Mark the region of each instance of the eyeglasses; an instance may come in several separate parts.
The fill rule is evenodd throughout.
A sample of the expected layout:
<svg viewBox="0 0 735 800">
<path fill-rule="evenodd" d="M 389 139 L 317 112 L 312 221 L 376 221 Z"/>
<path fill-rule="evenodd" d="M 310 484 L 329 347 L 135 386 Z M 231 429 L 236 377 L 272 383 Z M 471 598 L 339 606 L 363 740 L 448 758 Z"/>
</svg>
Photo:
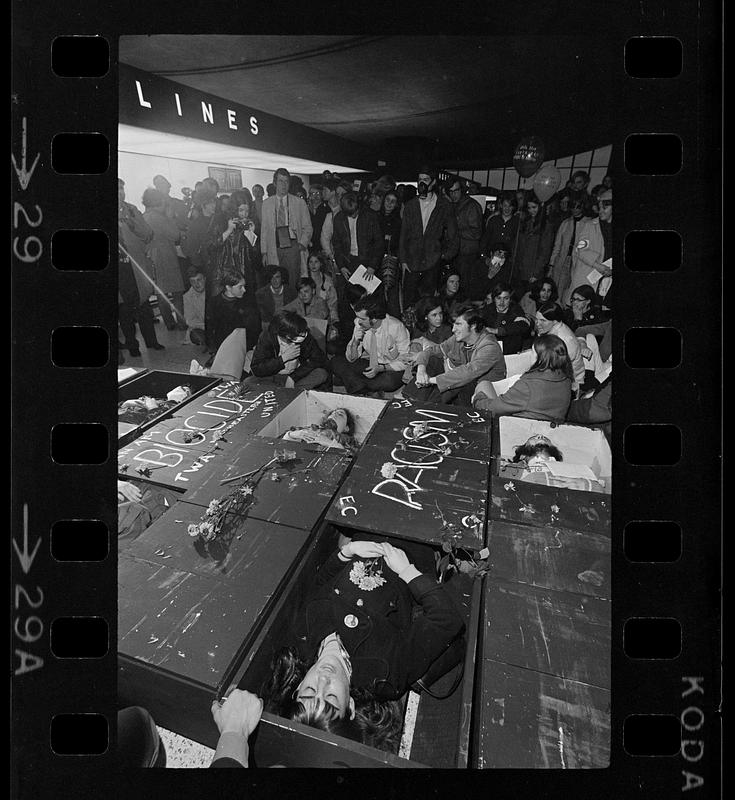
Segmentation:
<svg viewBox="0 0 735 800">
<path fill-rule="evenodd" d="M 571 299 L 572 302 L 585 302 L 587 299 L 588 298 L 576 297 L 573 296 Z"/>
<path fill-rule="evenodd" d="M 598 203 L 600 207 L 611 207 L 612 205 L 612 200 L 599 200 Z"/>
</svg>

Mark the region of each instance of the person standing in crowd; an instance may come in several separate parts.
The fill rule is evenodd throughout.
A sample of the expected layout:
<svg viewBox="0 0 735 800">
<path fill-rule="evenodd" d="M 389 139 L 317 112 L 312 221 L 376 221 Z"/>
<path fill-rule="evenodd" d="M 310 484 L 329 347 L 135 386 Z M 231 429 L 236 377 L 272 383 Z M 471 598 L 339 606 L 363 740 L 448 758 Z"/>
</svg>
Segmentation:
<svg viewBox="0 0 735 800">
<path fill-rule="evenodd" d="M 264 329 L 270 323 L 276 313 L 296 298 L 296 289 L 288 284 L 289 277 L 285 269 L 281 267 L 270 267 L 269 283 L 256 291 L 256 300 Z"/>
<path fill-rule="evenodd" d="M 188 208 L 183 200 L 170 196 L 171 184 L 164 176 L 159 174 L 154 177 L 152 182 L 154 187 L 164 196 L 165 212 L 168 218 L 174 221 L 180 232 L 180 242 L 176 249 L 184 285 L 188 283 L 188 276 L 189 264 L 184 254 L 182 246 L 186 238 L 189 221 Z"/>
<path fill-rule="evenodd" d="M 399 255 L 402 268 L 403 308 L 414 304 L 420 296 L 433 294 L 436 290 L 439 276 L 440 264 L 452 262 L 459 249 L 459 240 L 453 207 L 444 197 L 437 194 L 437 173 L 433 167 L 424 166 L 418 172 L 418 196 L 405 204 L 400 236 Z"/>
<path fill-rule="evenodd" d="M 185 320 L 189 330 L 189 338 L 192 343 L 199 346 L 206 346 L 207 341 L 206 332 L 206 284 L 205 277 L 202 272 L 192 269 L 189 275 L 190 288 L 183 297 Z"/>
<path fill-rule="evenodd" d="M 381 396 L 395 391 L 402 386 L 406 359 L 408 355 L 410 339 L 408 331 L 400 321 L 388 315 L 382 299 L 367 296 L 358 300 L 353 306 L 355 314 L 354 329 L 344 356 L 336 355 L 331 362 L 333 373 L 340 378 L 348 394 L 372 393 Z"/>
<path fill-rule="evenodd" d="M 485 231 L 480 241 L 480 257 L 485 259 L 486 266 L 490 266 L 489 262 L 492 257 L 493 246 L 500 242 L 506 244 L 508 253 L 516 250 L 520 218 L 517 212 L 517 198 L 512 192 L 506 192 L 501 195 L 500 208 L 500 213 L 491 216 L 487 221 Z"/>
<path fill-rule="evenodd" d="M 603 305 L 610 308 L 610 296 L 612 277 L 612 267 L 603 263 L 612 257 L 612 190 L 605 190 L 599 197 L 599 216 L 579 226 L 573 257 L 571 276 L 569 287 L 562 296 L 563 305 L 569 305 L 573 289 L 585 283 L 590 284 L 603 299 Z"/>
<path fill-rule="evenodd" d="M 351 320 L 346 285 L 358 266 L 362 265 L 366 268 L 368 276 L 376 276 L 381 263 L 384 243 L 379 216 L 368 208 L 360 210 L 355 192 L 346 192 L 340 200 L 341 210 L 333 219 L 332 243 L 337 270 L 335 274 L 335 281 L 339 302 L 339 315 L 341 322 L 340 334 L 345 342 L 353 334 L 350 328 Z"/>
<path fill-rule="evenodd" d="M 321 233 L 325 218 L 329 211 L 329 209 L 322 197 L 323 193 L 323 188 L 321 184 L 316 183 L 310 185 L 307 202 L 313 229 L 310 246 L 311 250 L 320 248 L 321 237 Z"/>
<path fill-rule="evenodd" d="M 260 284 L 261 259 L 254 222 L 249 218 L 250 205 L 245 196 L 238 193 L 233 193 L 235 207 L 224 227 L 222 218 L 216 220 L 212 226 L 209 247 L 210 257 L 214 266 L 210 292 L 215 295 L 222 291 L 222 277 L 224 272 L 233 270 L 242 275 L 248 288 L 253 293 Z"/>
<path fill-rule="evenodd" d="M 217 197 L 220 191 L 220 187 L 218 182 L 215 178 L 207 177 L 202 180 L 202 186 L 212 193 Z"/>
<path fill-rule="evenodd" d="M 275 196 L 276 192 L 276 187 L 274 183 L 270 183 L 266 185 L 266 193 L 267 197 L 270 197 Z"/>
<path fill-rule="evenodd" d="M 303 199 L 289 193 L 290 173 L 284 168 L 279 168 L 274 172 L 275 195 L 264 200 L 261 233 L 261 250 L 268 266 L 283 266 L 288 272 L 290 285 L 295 286 L 301 275 L 306 273 L 306 255 L 312 234 L 312 226 L 308 208 Z"/>
<path fill-rule="evenodd" d="M 485 305 L 480 309 L 489 332 L 495 335 L 502 344 L 504 355 L 514 354 L 522 351 L 527 340 L 530 345 L 531 326 L 529 321 L 520 305 L 513 301 L 511 288 L 509 284 L 500 282 L 495 285 L 486 299 Z"/>
<path fill-rule="evenodd" d="M 571 215 L 561 222 L 557 231 L 554 246 L 550 258 L 551 269 L 550 276 L 555 282 L 558 288 L 559 296 L 563 297 L 569 287 L 571 280 L 571 270 L 574 257 L 575 247 L 578 241 L 577 232 L 589 219 L 589 206 L 580 198 L 570 199 L 571 207 Z"/>
<path fill-rule="evenodd" d="M 118 178 L 118 225 L 119 243 L 125 249 L 118 251 L 120 304 L 118 308 L 120 325 L 125 340 L 123 344 L 133 358 L 140 355 L 139 345 L 135 333 L 135 323 L 137 322 L 147 349 L 161 350 L 165 347 L 157 341 L 152 310 L 149 303 L 149 298 L 155 291 L 150 281 L 153 269 L 148 257 L 146 246 L 153 238 L 153 232 L 136 206 L 125 201 L 125 182 Z M 138 266 L 131 262 L 133 258 Z"/>
<path fill-rule="evenodd" d="M 533 283 L 544 277 L 548 266 L 554 240 L 552 230 L 542 209 L 541 204 L 535 194 L 531 193 L 526 202 L 527 210 L 527 216 L 520 224 L 517 253 L 513 261 L 513 266 L 510 283 L 516 291 L 519 296 L 524 294 Z"/>
<path fill-rule="evenodd" d="M 352 189 L 346 181 L 339 181 L 335 179 L 323 180 L 323 200 L 329 207 L 323 223 L 320 240 L 321 248 L 331 260 L 333 272 L 336 276 L 337 268 L 334 256 L 334 250 L 332 242 L 335 216 L 341 211 L 341 198 Z"/>
<path fill-rule="evenodd" d="M 216 196 L 205 188 L 201 188 L 193 194 L 193 204 L 200 212 L 197 216 L 190 219 L 186 238 L 182 244 L 182 249 L 192 269 L 204 272 L 209 286 L 213 278 L 209 268 L 210 258 L 208 247 L 212 237 L 212 230 L 216 205 Z"/>
<path fill-rule="evenodd" d="M 147 188 L 143 195 L 142 202 L 146 210 L 143 216 L 154 235 L 148 247 L 155 274 L 154 278 L 160 293 L 157 293 L 160 311 L 168 330 L 186 330 L 183 308 L 183 296 L 184 286 L 175 245 L 180 242 L 180 231 L 175 222 L 165 214 L 165 198 L 157 189 Z M 170 295 L 178 317 L 178 323 L 175 319 L 166 295 Z"/>
<path fill-rule="evenodd" d="M 388 189 L 383 198 L 383 204 L 379 216 L 384 245 L 384 251 L 380 269 L 380 278 L 383 284 L 382 288 L 388 312 L 393 317 L 400 318 L 401 314 L 400 293 L 400 281 L 401 275 L 399 263 L 399 248 L 401 224 L 400 204 L 397 192 L 393 189 Z"/>
<path fill-rule="evenodd" d="M 415 379 L 403 389 L 404 396 L 423 402 L 431 402 L 443 404 L 471 405 L 471 399 L 478 380 L 498 381 L 506 377 L 506 368 L 503 353 L 495 336 L 486 330 L 483 317 L 470 303 L 459 308 L 459 313 L 453 324 L 451 336 L 442 343 L 429 345 L 416 355 L 417 370 Z M 432 356 L 443 357 L 446 367 L 443 372 L 434 376 L 428 375 L 427 366 Z"/>
<path fill-rule="evenodd" d="M 587 206 L 590 200 L 588 189 L 590 181 L 590 177 L 588 173 L 582 170 L 575 171 L 571 178 L 569 190 L 572 201 L 576 200 L 580 200 Z"/>
<path fill-rule="evenodd" d="M 460 276 L 463 286 L 468 296 L 473 300 L 482 298 L 475 296 L 474 292 L 481 267 L 478 263 L 480 250 L 480 242 L 483 230 L 482 207 L 468 193 L 466 181 L 458 178 L 449 183 L 448 193 L 450 201 L 454 206 L 459 238 L 459 251 L 453 262 L 454 268 Z"/>
<path fill-rule="evenodd" d="M 252 195 L 259 226 L 262 226 L 262 207 L 265 191 L 262 185 L 258 184 L 254 184 L 252 188 Z M 257 231 L 260 236 L 260 228 Z"/>
</svg>

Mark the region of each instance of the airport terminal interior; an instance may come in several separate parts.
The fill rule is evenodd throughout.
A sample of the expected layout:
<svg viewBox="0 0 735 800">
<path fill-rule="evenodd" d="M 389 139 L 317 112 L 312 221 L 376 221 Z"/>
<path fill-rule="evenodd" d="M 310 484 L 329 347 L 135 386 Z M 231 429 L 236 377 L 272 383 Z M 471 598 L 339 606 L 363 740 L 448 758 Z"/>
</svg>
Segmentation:
<svg viewBox="0 0 735 800">
<path fill-rule="evenodd" d="M 125 35 L 119 41 L 118 212 L 118 748 L 121 761 L 135 767 L 558 769 L 605 768 L 610 762 L 612 411 L 613 308 L 612 240 L 612 106 L 589 114 L 591 98 L 603 98 L 613 55 L 583 37 Z"/>
</svg>

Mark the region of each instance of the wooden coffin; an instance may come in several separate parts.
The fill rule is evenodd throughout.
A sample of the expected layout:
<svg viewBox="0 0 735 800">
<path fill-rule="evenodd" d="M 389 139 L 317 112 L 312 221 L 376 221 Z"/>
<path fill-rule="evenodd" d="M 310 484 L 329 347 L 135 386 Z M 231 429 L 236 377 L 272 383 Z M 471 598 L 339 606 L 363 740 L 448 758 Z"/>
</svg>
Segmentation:
<svg viewBox="0 0 735 800">
<path fill-rule="evenodd" d="M 476 652 L 482 593 L 481 579 L 473 580 L 458 574 L 448 585 L 466 621 L 466 656 L 461 681 L 451 697 L 443 700 L 413 695 L 408 704 L 419 702 L 414 724 L 410 722 L 412 746 L 407 750 L 408 732 L 404 734 L 404 757 L 380 750 L 270 714 L 265 712 L 251 748 L 251 758 L 254 765 L 265 767 L 279 764 L 288 767 L 468 767 L 469 758 Z M 339 529 L 325 523 L 279 598 L 238 672 L 233 685 L 258 693 L 269 674 L 272 655 L 280 646 L 287 643 L 291 621 L 305 601 L 319 565 L 325 561 L 337 546 Z M 457 674 L 455 670 L 440 680 L 433 688 L 436 693 L 448 690 Z M 434 561 L 430 552 L 427 561 Z"/>
</svg>

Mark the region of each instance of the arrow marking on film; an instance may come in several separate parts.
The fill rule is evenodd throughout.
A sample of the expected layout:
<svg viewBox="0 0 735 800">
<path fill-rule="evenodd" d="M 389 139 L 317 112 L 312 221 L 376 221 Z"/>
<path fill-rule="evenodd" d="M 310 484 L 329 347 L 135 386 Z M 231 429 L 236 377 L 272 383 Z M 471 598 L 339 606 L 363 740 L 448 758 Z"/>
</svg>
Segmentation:
<svg viewBox="0 0 735 800">
<path fill-rule="evenodd" d="M 28 539 L 29 528 L 28 523 L 28 504 L 24 502 L 23 509 L 23 548 L 22 552 L 14 538 L 12 543 L 18 556 L 24 574 L 28 573 L 39 547 L 42 539 L 38 539 L 29 556 L 28 549 L 29 542 Z"/>
<path fill-rule="evenodd" d="M 22 117 L 22 140 L 21 163 L 20 169 L 18 168 L 15 156 L 11 153 L 11 160 L 19 181 L 22 190 L 26 190 L 29 184 L 40 157 L 40 151 L 36 156 L 31 166 L 30 170 L 26 170 L 27 140 L 27 117 Z"/>
</svg>

